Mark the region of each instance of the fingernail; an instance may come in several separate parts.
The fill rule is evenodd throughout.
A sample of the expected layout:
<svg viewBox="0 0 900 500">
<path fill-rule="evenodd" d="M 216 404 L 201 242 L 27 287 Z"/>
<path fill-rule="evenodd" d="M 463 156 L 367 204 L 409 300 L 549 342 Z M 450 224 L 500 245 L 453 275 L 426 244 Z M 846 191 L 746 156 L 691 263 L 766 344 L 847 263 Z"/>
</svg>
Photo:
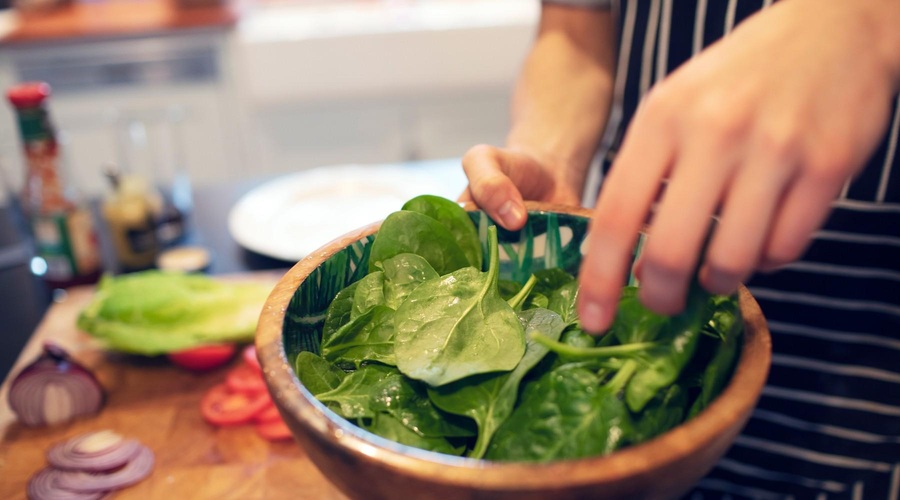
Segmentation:
<svg viewBox="0 0 900 500">
<path fill-rule="evenodd" d="M 583 304 L 579 317 L 582 326 L 587 332 L 598 333 L 602 332 L 608 328 L 610 320 L 608 317 L 608 309 L 598 302 L 589 301 Z"/>
<path fill-rule="evenodd" d="M 504 226 L 508 228 L 514 228 L 519 226 L 524 215 L 524 210 L 520 207 L 514 201 L 510 200 L 503 204 L 498 211 L 498 213 Z"/>
</svg>

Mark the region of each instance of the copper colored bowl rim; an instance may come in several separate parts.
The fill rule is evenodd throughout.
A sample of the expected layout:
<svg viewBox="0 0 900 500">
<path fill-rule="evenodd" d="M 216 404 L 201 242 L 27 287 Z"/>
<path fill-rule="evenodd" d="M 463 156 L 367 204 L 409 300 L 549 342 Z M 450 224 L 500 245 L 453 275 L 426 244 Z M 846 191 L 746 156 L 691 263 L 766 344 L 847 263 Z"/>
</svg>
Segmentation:
<svg viewBox="0 0 900 500">
<path fill-rule="evenodd" d="M 622 449 L 609 455 L 544 463 L 494 462 L 444 455 L 399 444 L 366 432 L 328 410 L 303 388 L 290 365 L 284 348 L 282 331 L 285 313 L 292 296 L 304 279 L 323 262 L 350 243 L 376 232 L 382 222 L 377 222 L 341 236 L 301 260 L 286 273 L 271 292 L 260 317 L 255 343 L 267 384 L 277 404 L 309 432 L 345 451 L 362 463 L 376 462 L 381 466 L 406 476 L 445 484 L 489 490 L 540 490 L 548 487 L 548 478 L 553 478 L 553 488 L 613 483 L 628 477 L 640 477 L 664 466 L 673 464 L 712 444 L 716 437 L 745 422 L 756 403 L 765 383 L 771 359 L 771 337 L 759 306 L 746 288 L 742 286 L 738 293 L 745 324 L 744 344 L 732 379 L 716 400 L 694 418 L 649 441 Z M 536 202 L 525 202 L 529 212 L 555 212 L 590 217 L 591 210 Z"/>
</svg>

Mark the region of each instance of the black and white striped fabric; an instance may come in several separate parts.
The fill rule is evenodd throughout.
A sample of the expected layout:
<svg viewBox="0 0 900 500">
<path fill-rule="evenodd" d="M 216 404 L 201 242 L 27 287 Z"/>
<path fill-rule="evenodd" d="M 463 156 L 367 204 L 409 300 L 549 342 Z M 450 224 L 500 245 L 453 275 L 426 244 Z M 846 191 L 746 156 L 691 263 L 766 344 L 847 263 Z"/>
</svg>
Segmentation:
<svg viewBox="0 0 900 500">
<path fill-rule="evenodd" d="M 728 454 L 687 498 L 900 499 L 900 154 L 897 150 L 900 107 L 895 99 L 887 135 L 862 174 L 847 184 L 828 220 L 802 259 L 777 273 L 756 276 L 747 285 L 760 303 L 773 335 L 774 353 L 771 374 L 756 412 Z M 615 86 L 615 100 L 605 141 L 613 152 L 641 98 L 654 83 L 755 12 L 770 5 L 772 0 L 553 0 L 578 6 L 613 7 L 619 22 L 619 56 Z"/>
</svg>

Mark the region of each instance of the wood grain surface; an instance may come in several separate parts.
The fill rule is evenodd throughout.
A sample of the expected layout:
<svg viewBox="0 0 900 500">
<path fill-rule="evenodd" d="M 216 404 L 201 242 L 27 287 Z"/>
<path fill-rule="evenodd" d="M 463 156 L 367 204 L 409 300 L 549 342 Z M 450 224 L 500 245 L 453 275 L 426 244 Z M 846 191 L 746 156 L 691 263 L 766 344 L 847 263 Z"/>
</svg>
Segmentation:
<svg viewBox="0 0 900 500">
<path fill-rule="evenodd" d="M 239 356 L 228 366 L 205 373 L 195 374 L 173 366 L 164 358 L 146 358 L 108 352 L 86 334 L 76 331 L 75 322 L 78 312 L 90 299 L 94 289 L 83 287 L 70 290 L 67 297 L 52 306 L 25 348 L 0 390 L 0 500 L 25 499 L 28 478 L 46 465 L 45 453 L 52 444 L 82 433 L 106 429 L 140 440 L 155 452 L 156 462 L 151 477 L 114 495 L 118 499 L 275 499 L 286 498 L 341 499 L 346 498 L 325 479 L 294 441 L 271 443 L 257 436 L 253 427 L 214 428 L 203 420 L 199 411 L 199 401 L 208 388 L 222 381 L 229 368 L 240 362 Z M 94 372 L 107 392 L 107 403 L 98 415 L 55 427 L 29 428 L 17 422 L 7 403 L 9 380 L 40 353 L 42 343 L 49 338 L 62 346 L 78 361 Z M 275 277 L 266 274 L 245 277 L 249 279 L 271 279 L 274 284 Z"/>
</svg>

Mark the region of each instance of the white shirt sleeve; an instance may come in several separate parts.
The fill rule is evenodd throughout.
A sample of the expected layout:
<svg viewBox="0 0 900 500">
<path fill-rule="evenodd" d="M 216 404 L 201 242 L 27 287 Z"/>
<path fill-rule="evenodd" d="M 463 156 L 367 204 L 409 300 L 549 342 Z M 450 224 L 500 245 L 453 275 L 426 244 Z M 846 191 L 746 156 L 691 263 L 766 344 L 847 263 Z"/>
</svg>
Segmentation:
<svg viewBox="0 0 900 500">
<path fill-rule="evenodd" d="M 566 5 L 572 6 L 611 9 L 614 0 L 542 0 L 542 3 Z"/>
</svg>

